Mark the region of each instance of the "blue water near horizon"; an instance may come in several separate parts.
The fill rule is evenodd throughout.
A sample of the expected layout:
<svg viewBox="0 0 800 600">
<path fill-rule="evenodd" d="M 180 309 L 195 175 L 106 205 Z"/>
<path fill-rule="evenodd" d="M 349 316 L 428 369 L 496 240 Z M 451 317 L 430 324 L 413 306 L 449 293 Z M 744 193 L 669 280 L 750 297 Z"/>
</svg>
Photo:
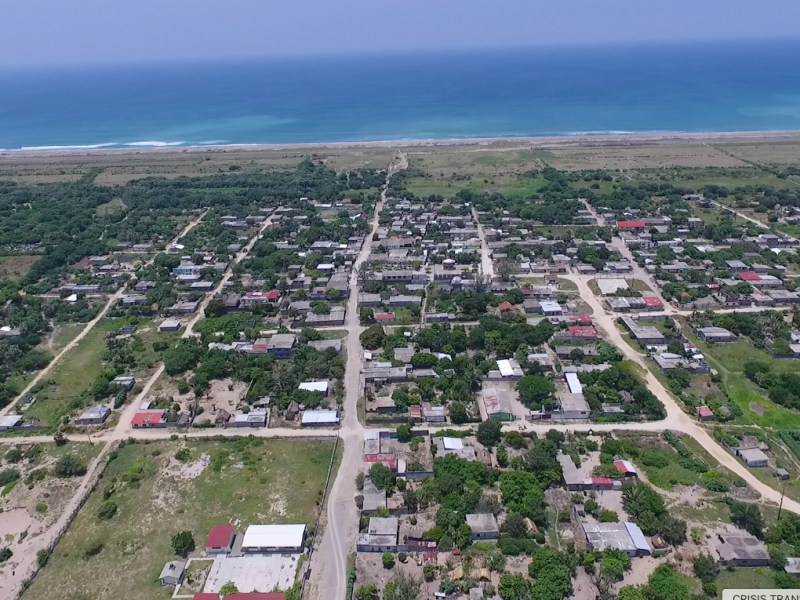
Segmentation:
<svg viewBox="0 0 800 600">
<path fill-rule="evenodd" d="M 188 63 L 81 67 L 0 71 L 0 150 L 54 149 L 80 147 L 137 147 L 334 142 L 654 133 L 686 133 L 800 130 L 800 39 L 774 41 L 547 48 L 246 60 Z"/>
</svg>

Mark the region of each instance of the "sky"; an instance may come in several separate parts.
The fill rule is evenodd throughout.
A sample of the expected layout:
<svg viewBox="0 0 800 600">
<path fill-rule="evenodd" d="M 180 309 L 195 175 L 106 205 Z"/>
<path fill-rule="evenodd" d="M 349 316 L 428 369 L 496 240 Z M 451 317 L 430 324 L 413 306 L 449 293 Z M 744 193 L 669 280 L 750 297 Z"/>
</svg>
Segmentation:
<svg viewBox="0 0 800 600">
<path fill-rule="evenodd" d="M 800 2 L 790 0 L 444 0 L 6 0 L 0 9 L 0 67 L 22 68 L 49 65 L 196 60 L 289 55 L 315 55 L 555 45 L 717 40 L 800 37 Z"/>
</svg>

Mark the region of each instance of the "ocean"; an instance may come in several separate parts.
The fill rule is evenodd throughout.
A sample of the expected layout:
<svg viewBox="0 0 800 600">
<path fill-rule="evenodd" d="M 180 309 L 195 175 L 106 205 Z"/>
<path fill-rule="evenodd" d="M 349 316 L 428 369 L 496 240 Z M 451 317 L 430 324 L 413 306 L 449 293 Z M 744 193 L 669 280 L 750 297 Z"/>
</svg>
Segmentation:
<svg viewBox="0 0 800 600">
<path fill-rule="evenodd" d="M 775 131 L 800 129 L 800 40 L 757 42 L 549 48 L 270 59 L 196 63 L 80 67 L 0 71 L 0 149 L 9 150 L 296 143 L 683 132 Z"/>
</svg>

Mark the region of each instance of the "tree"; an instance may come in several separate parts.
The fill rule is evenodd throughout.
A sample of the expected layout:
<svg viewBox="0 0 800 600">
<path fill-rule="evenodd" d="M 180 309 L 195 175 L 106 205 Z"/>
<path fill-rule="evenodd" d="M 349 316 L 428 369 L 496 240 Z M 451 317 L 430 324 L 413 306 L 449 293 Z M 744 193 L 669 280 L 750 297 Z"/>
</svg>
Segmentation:
<svg viewBox="0 0 800 600">
<path fill-rule="evenodd" d="M 396 433 L 399 441 L 405 443 L 411 440 L 413 436 L 412 431 L 412 426 L 409 424 L 405 424 L 397 427 Z"/>
<path fill-rule="evenodd" d="M 623 586 L 619 591 L 617 598 L 617 600 L 646 600 L 645 595 L 641 587 L 637 586 Z"/>
<path fill-rule="evenodd" d="M 675 546 L 683 544 L 686 540 L 687 536 L 687 525 L 685 521 L 677 519 L 668 515 L 662 519 L 658 529 L 664 539 L 664 540 Z"/>
<path fill-rule="evenodd" d="M 773 573 L 774 584 L 777 589 L 797 589 L 797 579 L 795 576 L 785 572 L 786 571 L 781 571 Z"/>
<path fill-rule="evenodd" d="M 679 574 L 674 571 L 673 567 L 667 564 L 663 564 L 656 568 L 649 578 L 646 588 L 647 596 L 654 600 L 690 600 L 690 595 L 689 588 Z"/>
<path fill-rule="evenodd" d="M 528 581 L 522 574 L 502 573 L 498 589 L 498 593 L 503 600 L 526 600 L 530 586 Z"/>
<path fill-rule="evenodd" d="M 729 504 L 732 522 L 739 527 L 744 529 L 756 537 L 761 538 L 763 534 L 764 522 L 760 509 L 757 504 L 741 502 L 734 500 L 730 500 Z"/>
<path fill-rule="evenodd" d="M 622 551 L 612 549 L 605 551 L 600 561 L 600 573 L 608 581 L 612 582 L 622 580 L 625 572 L 631 568 L 631 559 Z"/>
<path fill-rule="evenodd" d="M 372 483 L 379 489 L 388 490 L 394 486 L 395 482 L 395 476 L 391 469 L 380 463 L 374 463 L 370 469 L 369 473 Z"/>
<path fill-rule="evenodd" d="M 487 447 L 492 447 L 500 442 L 502 433 L 500 421 L 490 418 L 478 425 L 477 434 L 477 440 L 483 445 Z"/>
<path fill-rule="evenodd" d="M 385 585 L 383 592 L 384 596 L 384 600 L 417 600 L 423 582 L 402 570 L 398 570 L 392 580 Z"/>
<path fill-rule="evenodd" d="M 539 406 L 555 392 L 555 387 L 552 379 L 539 375 L 529 375 L 524 377 L 517 382 L 517 389 L 519 392 L 520 398 L 527 406 Z"/>
<path fill-rule="evenodd" d="M 519 514 L 510 514 L 500 528 L 500 532 L 508 535 L 514 538 L 524 538 L 528 537 L 528 528 L 524 517 Z"/>
<path fill-rule="evenodd" d="M 614 511 L 604 509 L 600 513 L 598 520 L 602 523 L 614 523 L 619 521 L 618 514 Z"/>
<path fill-rule="evenodd" d="M 86 466 L 79 462 L 77 459 L 70 455 L 64 455 L 54 464 L 54 474 L 59 477 L 72 477 L 81 476 L 86 473 Z"/>
<path fill-rule="evenodd" d="M 171 542 L 172 547 L 176 555 L 186 558 L 195 548 L 195 543 L 191 532 L 187 531 L 182 531 L 172 537 Z"/>
<path fill-rule="evenodd" d="M 356 477 L 355 479 L 355 483 L 358 490 L 361 491 L 363 490 L 365 478 L 366 478 L 365 474 L 363 472 L 359 472 Z"/>
<path fill-rule="evenodd" d="M 361 585 L 355 592 L 354 596 L 356 600 L 376 600 L 378 592 L 376 584 L 367 584 L 365 585 Z"/>
<path fill-rule="evenodd" d="M 449 412 L 452 423 L 457 424 L 461 424 L 467 422 L 468 418 L 467 412 L 465 407 L 462 402 L 452 402 L 449 406 Z"/>
<path fill-rule="evenodd" d="M 224 597 L 230 595 L 239 593 L 239 591 L 235 584 L 231 580 L 222 586 L 219 591 L 219 594 Z"/>
<path fill-rule="evenodd" d="M 432 368 L 438 365 L 439 360 L 434 354 L 430 353 L 424 353 L 418 352 L 412 356 L 411 363 L 414 368 Z"/>
<path fill-rule="evenodd" d="M 778 545 L 769 545 L 768 549 L 770 561 L 770 566 L 776 571 L 781 571 L 785 568 L 787 559 L 786 554 L 782 547 Z"/>
<path fill-rule="evenodd" d="M 695 557 L 693 564 L 693 570 L 696 577 L 704 583 L 714 581 L 719 573 L 719 567 L 714 558 L 706 554 Z"/>
<path fill-rule="evenodd" d="M 392 569 L 395 564 L 395 560 L 393 555 L 388 552 L 382 553 L 382 564 L 385 569 Z"/>
<path fill-rule="evenodd" d="M 369 327 L 363 332 L 361 334 L 359 338 L 362 346 L 368 350 L 374 350 L 382 346 L 386 338 L 386 335 L 381 325 L 375 324 Z"/>
<path fill-rule="evenodd" d="M 13 556 L 13 552 L 7 547 L 3 547 L 0 551 L 0 563 L 6 562 L 7 561 Z"/>
</svg>

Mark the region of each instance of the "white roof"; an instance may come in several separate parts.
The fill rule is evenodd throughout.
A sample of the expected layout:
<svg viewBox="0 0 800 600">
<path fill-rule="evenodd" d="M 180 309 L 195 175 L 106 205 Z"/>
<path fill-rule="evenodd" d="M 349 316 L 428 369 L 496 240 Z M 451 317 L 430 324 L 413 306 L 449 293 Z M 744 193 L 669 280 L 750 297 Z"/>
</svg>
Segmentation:
<svg viewBox="0 0 800 600">
<path fill-rule="evenodd" d="M 320 392 L 322 393 L 328 391 L 328 381 L 310 381 L 301 383 L 298 387 L 299 390 Z"/>
<path fill-rule="evenodd" d="M 303 413 L 302 420 L 302 424 L 336 423 L 338 423 L 339 419 L 336 410 L 308 410 Z"/>
<path fill-rule="evenodd" d="M 11 427 L 15 426 L 22 421 L 22 415 L 8 415 L 0 418 L 0 427 Z"/>
<path fill-rule="evenodd" d="M 302 546 L 305 528 L 305 524 L 294 524 L 284 525 L 272 524 L 270 525 L 250 525 L 245 532 L 242 544 L 242 548 L 297 548 Z"/>
<path fill-rule="evenodd" d="M 566 381 L 571 393 L 574 394 L 583 394 L 583 388 L 576 373 L 566 373 L 565 376 Z"/>
<path fill-rule="evenodd" d="M 335 267 L 335 265 L 330 263 L 322 263 L 317 265 L 317 270 L 333 270 Z"/>
<path fill-rule="evenodd" d="M 463 441 L 459 438 L 443 437 L 444 448 L 448 450 L 458 450 L 463 449 Z"/>
<path fill-rule="evenodd" d="M 497 364 L 501 374 L 503 377 L 507 377 L 512 376 L 514 372 L 508 359 L 504 360 L 498 360 Z"/>
</svg>

